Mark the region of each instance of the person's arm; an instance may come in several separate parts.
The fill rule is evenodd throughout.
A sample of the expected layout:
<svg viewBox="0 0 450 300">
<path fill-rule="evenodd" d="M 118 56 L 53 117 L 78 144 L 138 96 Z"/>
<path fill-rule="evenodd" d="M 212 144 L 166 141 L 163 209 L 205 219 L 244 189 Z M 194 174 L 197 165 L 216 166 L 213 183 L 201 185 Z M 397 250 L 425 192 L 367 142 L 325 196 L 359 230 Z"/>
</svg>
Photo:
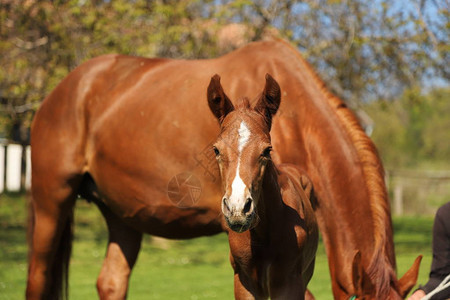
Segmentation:
<svg viewBox="0 0 450 300">
<path fill-rule="evenodd" d="M 433 257 L 430 274 L 430 278 L 426 285 L 422 287 L 426 294 L 434 289 L 450 272 L 450 201 L 438 209 L 433 226 Z"/>
<path fill-rule="evenodd" d="M 433 226 L 433 246 L 432 244 L 433 257 L 430 274 L 428 282 L 413 293 L 408 300 L 418 300 L 436 288 L 447 275 L 450 274 L 450 201 L 438 209 L 435 218 Z"/>
</svg>

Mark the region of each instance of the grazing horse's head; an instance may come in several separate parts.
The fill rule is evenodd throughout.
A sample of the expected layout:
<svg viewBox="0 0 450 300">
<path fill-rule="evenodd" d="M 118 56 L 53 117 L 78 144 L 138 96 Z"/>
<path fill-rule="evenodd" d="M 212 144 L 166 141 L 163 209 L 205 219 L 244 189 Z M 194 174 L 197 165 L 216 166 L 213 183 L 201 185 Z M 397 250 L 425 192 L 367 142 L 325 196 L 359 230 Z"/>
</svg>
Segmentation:
<svg viewBox="0 0 450 300">
<path fill-rule="evenodd" d="M 416 283 L 418 276 L 419 268 L 422 257 L 421 255 L 416 258 L 413 265 L 402 277 L 398 279 L 395 273 L 395 269 L 390 264 L 386 264 L 383 254 L 383 250 L 375 252 L 371 263 L 368 268 L 363 267 L 361 253 L 359 250 L 354 253 L 350 274 L 352 275 L 351 281 L 352 285 L 348 291 L 342 284 L 334 295 L 336 299 L 350 299 L 361 300 L 382 299 L 397 300 L 404 299 Z M 341 280 L 338 278 L 337 283 Z"/>
<path fill-rule="evenodd" d="M 221 132 L 214 145 L 214 149 L 219 167 L 225 192 L 222 199 L 222 211 L 230 228 L 237 232 L 243 232 L 247 230 L 255 223 L 257 207 L 265 168 L 270 159 L 271 145 L 269 132 L 271 127 L 272 117 L 278 109 L 281 95 L 279 84 L 267 73 L 265 87 L 254 108 L 251 108 L 248 99 L 244 98 L 235 108 L 224 92 L 220 82 L 220 78 L 217 74 L 212 78 L 207 91 L 208 104 L 212 112 L 220 122 Z"/>
</svg>

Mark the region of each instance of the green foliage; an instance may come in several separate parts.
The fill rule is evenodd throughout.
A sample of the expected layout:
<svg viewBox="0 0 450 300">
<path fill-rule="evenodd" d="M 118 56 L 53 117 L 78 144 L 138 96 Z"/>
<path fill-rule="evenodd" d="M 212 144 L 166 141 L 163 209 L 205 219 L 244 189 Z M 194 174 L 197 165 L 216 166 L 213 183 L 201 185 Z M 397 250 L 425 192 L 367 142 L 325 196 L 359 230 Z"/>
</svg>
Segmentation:
<svg viewBox="0 0 450 300">
<path fill-rule="evenodd" d="M 385 165 L 387 165 L 392 168 L 399 167 L 407 164 L 408 156 L 404 155 L 405 145 L 405 138 L 407 129 L 405 125 L 397 114 L 398 103 L 394 102 L 389 104 L 385 102 L 374 102 L 367 105 L 364 108 L 374 121 L 375 127 L 371 137 L 374 142 L 375 143 Z"/>
<path fill-rule="evenodd" d="M 202 1 L 198 0 L 192 1 L 185 1 L 154 1 L 152 8 L 152 22 L 157 29 L 150 38 L 150 42 L 154 44 L 156 48 L 155 55 L 160 56 L 178 58 L 203 58 L 216 56 L 218 52 L 217 46 L 215 42 L 215 35 L 219 27 L 216 22 L 211 19 L 215 13 L 213 7 L 206 6 L 209 1 Z"/>
<path fill-rule="evenodd" d="M 426 118 L 423 122 L 423 127 L 422 140 L 423 146 L 421 150 L 421 155 L 424 157 L 436 157 L 442 160 L 448 160 L 450 156 L 450 89 L 437 89 L 439 90 L 434 90 L 430 93 Z"/>
<path fill-rule="evenodd" d="M 388 168 L 405 167 L 413 167 L 426 162 L 435 165 L 441 164 L 442 168 L 448 167 L 448 159 L 450 155 L 450 123 L 450 100 L 450 89 L 443 88 L 435 89 L 425 95 L 417 88 L 407 89 L 400 99 L 388 102 L 373 102 L 364 107 L 374 120 L 375 124 L 375 129 L 372 137 L 379 150 L 384 161 Z"/>
<path fill-rule="evenodd" d="M 23 1 L 3 1 L 0 8 L 0 132 L 11 138 L 11 124 L 17 124 L 26 129 L 30 123 L 30 118 L 41 102 L 68 72 L 89 58 L 111 52 L 134 55 L 185 58 L 203 58 L 214 57 L 253 40 L 259 40 L 272 35 L 278 35 L 292 41 L 315 67 L 334 92 L 354 106 L 363 101 L 381 98 L 392 98 L 401 94 L 403 89 L 429 82 L 431 78 L 441 78 L 445 83 L 448 76 L 448 9 L 440 1 L 424 0 L 414 0 L 405 5 L 401 1 L 329 0 L 311 1 L 187 0 L 146 0 L 82 1 L 78 0 L 44 1 L 31 0 Z M 435 147 L 426 141 L 428 147 Z"/>
<path fill-rule="evenodd" d="M 119 0 L 113 1 L 28 1 L 24 4 L 20 1 L 11 1 L 0 5 L 0 67 L 0 96 L 2 100 L 0 110 L 0 133 L 11 139 L 11 124 L 16 123 L 28 129 L 32 115 L 24 112 L 35 111 L 39 104 L 62 79 L 67 73 L 87 59 L 103 54 L 113 52 L 133 55 L 152 56 L 159 55 L 185 57 L 204 57 L 206 52 L 212 53 L 208 43 L 213 33 L 206 37 L 202 32 L 208 28 L 201 28 L 203 18 L 200 14 L 202 1 L 174 1 L 167 3 L 158 1 L 152 2 L 142 0 L 132 1 Z"/>
</svg>

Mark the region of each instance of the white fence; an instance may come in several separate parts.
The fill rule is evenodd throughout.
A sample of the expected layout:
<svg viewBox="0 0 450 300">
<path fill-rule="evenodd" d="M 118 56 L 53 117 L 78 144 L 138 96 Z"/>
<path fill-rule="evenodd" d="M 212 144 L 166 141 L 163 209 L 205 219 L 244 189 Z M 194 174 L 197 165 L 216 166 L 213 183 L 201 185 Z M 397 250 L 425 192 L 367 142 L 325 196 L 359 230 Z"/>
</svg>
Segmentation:
<svg viewBox="0 0 450 300">
<path fill-rule="evenodd" d="M 29 189 L 31 185 L 31 157 L 30 146 L 23 147 L 23 146 L 16 144 L 12 144 L 4 145 L 0 144 L 0 194 L 6 191 L 11 192 L 18 192 L 22 190 Z M 25 156 L 23 160 L 23 155 Z"/>
<path fill-rule="evenodd" d="M 434 215 L 438 207 L 450 200 L 450 170 L 430 171 L 432 170 L 390 170 L 386 172 L 387 176 L 386 180 L 388 189 L 390 193 L 392 213 L 395 215 Z"/>
</svg>

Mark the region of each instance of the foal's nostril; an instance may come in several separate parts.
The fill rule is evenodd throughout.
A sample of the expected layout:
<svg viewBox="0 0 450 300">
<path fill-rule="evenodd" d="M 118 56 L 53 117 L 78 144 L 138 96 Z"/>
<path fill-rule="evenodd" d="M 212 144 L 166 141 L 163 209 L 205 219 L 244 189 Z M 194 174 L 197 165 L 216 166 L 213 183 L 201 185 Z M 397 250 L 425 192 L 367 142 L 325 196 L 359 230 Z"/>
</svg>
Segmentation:
<svg viewBox="0 0 450 300">
<path fill-rule="evenodd" d="M 231 213 L 230 209 L 228 205 L 228 202 L 226 197 L 225 196 L 222 200 L 222 210 L 225 216 L 229 216 Z"/>
<path fill-rule="evenodd" d="M 243 213 L 246 215 L 251 214 L 253 210 L 253 202 L 251 198 L 247 198 L 246 202 L 244 206 Z"/>
</svg>

